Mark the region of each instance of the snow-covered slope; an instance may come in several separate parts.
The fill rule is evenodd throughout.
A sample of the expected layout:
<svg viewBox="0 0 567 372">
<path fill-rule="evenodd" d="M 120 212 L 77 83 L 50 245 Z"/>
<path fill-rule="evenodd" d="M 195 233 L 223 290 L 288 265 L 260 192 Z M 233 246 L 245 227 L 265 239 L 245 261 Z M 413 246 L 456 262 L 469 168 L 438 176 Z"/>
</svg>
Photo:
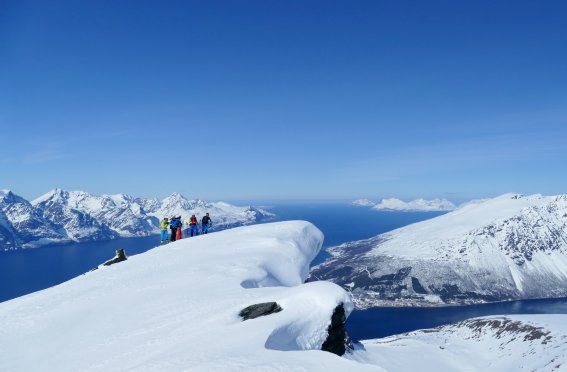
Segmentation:
<svg viewBox="0 0 567 372">
<path fill-rule="evenodd" d="M 445 199 L 437 199 L 427 200 L 420 198 L 409 202 L 405 202 L 396 198 L 390 198 L 386 199 L 383 199 L 378 203 L 371 207 L 376 210 L 391 211 L 402 211 L 406 212 L 413 211 L 450 211 L 456 208 L 455 204 Z"/>
<path fill-rule="evenodd" d="M 228 371 L 469 371 L 560 370 L 566 361 L 567 315 L 517 316 L 509 318 L 479 318 L 440 328 L 377 340 L 365 341 L 351 353 L 342 357 L 320 350 L 328 339 L 332 316 L 339 304 L 349 314 L 353 307 L 349 294 L 337 285 L 326 282 L 304 283 L 310 262 L 317 254 L 323 242 L 322 233 L 307 221 L 292 221 L 237 228 L 195 238 L 181 240 L 132 257 L 125 261 L 96 270 L 57 286 L 0 304 L 0 371 Z M 281 308 L 279 312 L 244 321 L 238 314 L 250 305 L 275 301 Z"/>
<path fill-rule="evenodd" d="M 324 351 L 319 351 L 328 334 L 327 330 L 335 307 L 342 303 L 348 315 L 353 307 L 349 295 L 337 285 L 325 282 L 302 284 L 308 274 L 309 262 L 316 256 L 323 242 L 323 234 L 309 222 L 295 221 L 244 227 L 175 242 L 132 257 L 126 261 L 94 271 L 52 288 L 0 304 L 0 371 L 175 371 L 186 370 L 209 371 L 263 370 L 279 371 L 348 369 L 354 366 L 360 370 L 381 370 L 370 366 L 366 367 Z M 283 310 L 277 313 L 244 321 L 238 315 L 247 305 L 275 301 Z"/>
<path fill-rule="evenodd" d="M 241 225 L 246 225 L 271 218 L 274 214 L 252 207 L 240 207 L 221 202 L 209 203 L 199 200 L 188 200 L 179 194 L 175 193 L 161 201 L 157 199 L 134 198 L 123 194 L 97 196 L 81 191 L 69 191 L 55 189 L 30 203 L 4 189 L 0 194 L 0 249 L 11 249 L 33 247 L 56 242 L 85 241 L 97 241 L 113 239 L 117 237 L 139 237 L 159 233 L 159 222 L 163 217 L 182 216 L 184 223 L 193 213 L 200 218 L 207 212 L 212 216 L 214 230 L 219 230 Z"/>
<path fill-rule="evenodd" d="M 389 371 L 404 372 L 429 371 L 567 371 L 567 315 L 518 315 L 516 316 L 477 318 L 463 321 L 452 325 L 374 340 L 362 341 L 364 349 L 347 356 L 360 362 L 380 365 Z"/>
<path fill-rule="evenodd" d="M 330 280 L 352 290 L 356 305 L 362 307 L 417 304 L 470 303 L 515 299 L 557 297 L 567 296 L 567 195 L 546 197 L 541 195 L 525 196 L 509 194 L 497 198 L 469 203 L 445 215 L 398 229 L 367 240 L 348 243 L 328 250 L 332 255 L 331 259 L 313 269 L 312 278 Z"/>
</svg>

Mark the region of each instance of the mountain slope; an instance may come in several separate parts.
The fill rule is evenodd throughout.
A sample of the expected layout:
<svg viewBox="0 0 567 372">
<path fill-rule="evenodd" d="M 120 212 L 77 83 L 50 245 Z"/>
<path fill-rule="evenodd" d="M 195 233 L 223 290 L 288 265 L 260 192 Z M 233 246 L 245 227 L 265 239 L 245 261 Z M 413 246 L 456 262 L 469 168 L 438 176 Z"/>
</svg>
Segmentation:
<svg viewBox="0 0 567 372">
<path fill-rule="evenodd" d="M 425 371 L 561 371 L 567 370 L 567 344 L 565 340 L 567 332 L 565 315 L 518 315 L 514 316 L 477 318 L 466 320 L 452 325 L 374 340 L 363 341 L 364 350 L 348 356 L 360 362 L 379 365 L 390 371 L 406 372 Z"/>
<path fill-rule="evenodd" d="M 312 279 L 330 280 L 352 291 L 357 306 L 361 308 L 376 306 L 428 305 L 458 303 L 472 303 L 513 299 L 556 297 L 567 296 L 567 196 L 544 197 L 540 195 L 526 196 L 508 194 L 497 198 L 469 203 L 445 215 L 398 229 L 367 240 L 347 243 L 328 250 L 333 257 L 312 270 Z"/>
</svg>

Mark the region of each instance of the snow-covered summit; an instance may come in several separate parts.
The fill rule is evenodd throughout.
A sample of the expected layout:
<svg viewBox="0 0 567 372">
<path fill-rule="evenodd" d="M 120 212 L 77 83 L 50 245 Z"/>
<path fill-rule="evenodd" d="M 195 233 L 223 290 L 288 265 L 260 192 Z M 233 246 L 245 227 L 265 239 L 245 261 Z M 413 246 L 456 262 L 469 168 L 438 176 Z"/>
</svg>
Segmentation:
<svg viewBox="0 0 567 372">
<path fill-rule="evenodd" d="M 378 203 L 375 204 L 372 208 L 376 210 L 391 211 L 402 211 L 406 212 L 415 211 L 450 211 L 456 208 L 455 204 L 445 199 L 436 199 L 428 200 L 421 198 L 406 202 L 396 198 L 386 198 L 388 199 L 383 199 Z"/>
<path fill-rule="evenodd" d="M 106 371 L 110 370 L 165 371 L 194 370 L 204 371 L 267 370 L 327 370 L 337 369 L 377 370 L 320 350 L 327 337 L 333 311 L 339 305 L 343 306 L 348 316 L 353 307 L 348 294 L 338 286 L 326 282 L 303 284 L 308 274 L 309 263 L 317 254 L 323 242 L 323 234 L 309 222 L 293 221 L 237 228 L 191 239 L 184 239 L 130 258 L 126 261 L 100 269 L 57 286 L 0 304 L 0 322 L 4 325 L 0 337 L 0 371 L 48 370 L 53 371 Z M 274 301 L 283 309 L 278 313 L 244 321 L 237 314 L 250 305 Z M 314 350 L 310 352 L 288 352 Z"/>
<path fill-rule="evenodd" d="M 399 305 L 405 303 L 431 304 L 484 302 L 501 300 L 567 296 L 567 195 L 554 196 L 506 194 L 492 199 L 468 203 L 451 212 L 435 218 L 414 224 L 362 241 L 347 243 L 329 250 L 334 257 L 314 269 L 312 276 L 333 281 L 351 289 L 358 306 L 363 307 L 391 304 Z"/>
<path fill-rule="evenodd" d="M 11 194 L 11 190 L 7 189 L 0 189 L 0 198 L 2 198 L 10 194 Z"/>
</svg>

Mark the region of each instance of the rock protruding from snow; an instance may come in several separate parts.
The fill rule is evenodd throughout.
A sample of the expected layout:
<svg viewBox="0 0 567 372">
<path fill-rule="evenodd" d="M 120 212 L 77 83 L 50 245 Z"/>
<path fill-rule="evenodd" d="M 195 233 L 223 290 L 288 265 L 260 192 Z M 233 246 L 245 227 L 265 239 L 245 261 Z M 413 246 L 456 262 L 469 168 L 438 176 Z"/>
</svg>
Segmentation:
<svg viewBox="0 0 567 372">
<path fill-rule="evenodd" d="M 127 260 L 127 258 L 124 249 L 118 249 L 117 251 L 116 249 L 116 254 L 114 258 L 103 263 L 103 266 L 108 266 Z"/>
<path fill-rule="evenodd" d="M 282 308 L 275 302 L 264 302 L 266 303 L 261 303 L 248 306 L 239 312 L 239 316 L 243 318 L 243 320 L 255 319 L 255 318 L 268 315 L 282 311 Z"/>
<path fill-rule="evenodd" d="M 320 350 L 327 351 L 340 356 L 344 355 L 347 350 L 353 350 L 354 347 L 346 331 L 345 325 L 346 321 L 346 316 L 343 304 L 340 304 L 335 308 L 331 319 L 331 323 L 328 328 L 328 335 Z"/>
<path fill-rule="evenodd" d="M 420 211 L 426 212 L 433 211 L 451 211 L 456 209 L 456 205 L 445 199 L 437 199 L 427 200 L 421 198 L 406 202 L 396 198 L 391 198 L 387 199 L 383 199 L 378 203 L 375 204 L 372 208 L 376 210 L 387 211 L 413 212 Z"/>
<path fill-rule="evenodd" d="M 508 194 L 497 198 L 469 203 L 450 213 L 389 232 L 370 239 L 348 243 L 329 249 L 332 258 L 313 269 L 312 277 L 332 281 L 351 291 L 357 307 L 422 305 L 465 304 L 515 299 L 567 297 L 567 195 L 546 197 L 540 195 L 526 196 Z"/>
</svg>

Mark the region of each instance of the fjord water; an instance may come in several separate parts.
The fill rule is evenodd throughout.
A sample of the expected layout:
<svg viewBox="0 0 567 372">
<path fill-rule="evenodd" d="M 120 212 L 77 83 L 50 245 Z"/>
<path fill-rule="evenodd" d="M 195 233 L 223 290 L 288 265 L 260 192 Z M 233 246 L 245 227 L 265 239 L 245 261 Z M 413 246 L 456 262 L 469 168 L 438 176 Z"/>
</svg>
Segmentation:
<svg viewBox="0 0 567 372">
<path fill-rule="evenodd" d="M 159 235 L 143 238 L 119 239 L 110 241 L 51 246 L 34 249 L 0 252 L 0 302 L 4 301 L 55 285 L 87 272 L 114 256 L 116 249 L 123 248 L 128 256 L 145 252 L 159 244 Z M 477 316 L 507 314 L 554 313 L 567 313 L 567 298 L 554 300 L 538 300 L 518 301 L 484 305 L 434 308 L 378 308 L 362 311 L 353 311 L 347 323 L 348 332 L 353 339 L 369 339 L 447 324 Z M 274 205 L 268 209 L 277 215 L 274 221 L 300 219 L 312 222 L 325 234 L 324 248 L 351 241 L 369 238 L 384 232 L 413 223 L 438 216 L 441 212 L 385 212 L 373 211 L 368 208 L 351 206 L 347 204 L 296 204 Z M 323 249 L 311 264 L 315 265 L 325 260 L 328 255 Z"/>
<path fill-rule="evenodd" d="M 159 235 L 142 238 L 118 239 L 109 241 L 47 246 L 35 249 L 28 249 L 12 251 L 2 251 L 0 246 L 0 302 L 53 286 L 85 273 L 114 256 L 116 249 L 123 248 L 128 256 L 144 252 L 159 245 Z M 367 208 L 355 207 L 345 204 L 287 204 L 271 206 L 269 210 L 278 216 L 272 221 L 300 219 L 312 222 L 324 232 L 325 236 L 324 248 L 349 241 L 367 238 L 392 229 L 439 215 L 439 213 L 394 213 L 374 212 Z M 328 256 L 323 250 L 320 255 L 313 261 L 312 266 L 321 262 Z"/>
<path fill-rule="evenodd" d="M 101 242 L 92 242 L 76 244 L 54 245 L 33 249 L 27 249 L 11 251 L 0 251 L 0 302 L 4 301 L 59 284 L 87 272 L 113 257 L 117 249 L 124 249 L 128 256 L 144 252 L 159 244 L 159 236 L 119 239 Z"/>
<path fill-rule="evenodd" d="M 423 308 L 408 307 L 404 308 L 396 307 L 374 308 L 362 311 L 354 310 L 348 319 L 347 326 L 349 336 L 354 340 L 361 340 L 377 338 L 413 331 L 419 329 L 426 329 L 457 322 L 471 318 L 484 316 L 518 314 L 567 314 L 567 298 L 549 299 L 526 300 L 464 306 L 433 307 Z"/>
</svg>

